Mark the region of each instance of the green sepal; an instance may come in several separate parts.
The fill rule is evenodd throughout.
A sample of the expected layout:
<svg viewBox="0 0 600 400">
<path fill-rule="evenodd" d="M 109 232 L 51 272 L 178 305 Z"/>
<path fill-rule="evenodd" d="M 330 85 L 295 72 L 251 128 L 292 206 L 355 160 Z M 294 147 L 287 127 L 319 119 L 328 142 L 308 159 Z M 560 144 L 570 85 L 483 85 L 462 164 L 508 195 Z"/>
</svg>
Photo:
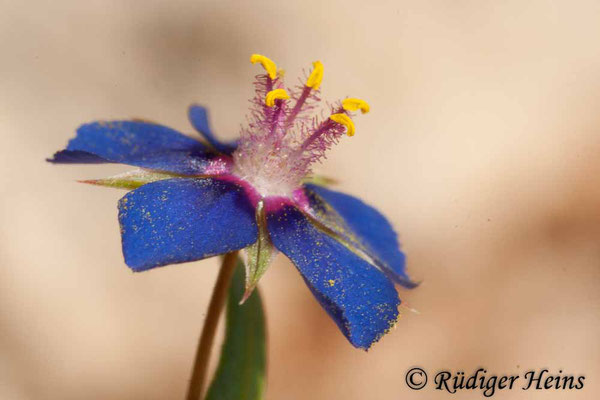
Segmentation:
<svg viewBox="0 0 600 400">
<path fill-rule="evenodd" d="M 256 220 L 258 228 L 258 238 L 256 242 L 245 249 L 246 257 L 246 269 L 245 292 L 240 302 L 241 305 L 246 301 L 268 268 L 276 253 L 276 251 L 270 240 L 264 212 L 264 205 L 261 200 L 257 205 L 256 210 Z"/>
<path fill-rule="evenodd" d="M 315 184 L 321 186 L 331 186 L 336 185 L 340 182 L 334 178 L 328 177 L 329 176 L 311 174 L 306 176 L 302 179 L 302 183 L 305 184 Z"/>
<path fill-rule="evenodd" d="M 156 181 L 178 177 L 179 175 L 140 169 L 134 170 L 106 178 L 78 181 L 84 183 L 108 187 L 132 190 L 136 189 L 145 184 Z"/>
<path fill-rule="evenodd" d="M 243 305 L 237 304 L 245 289 L 244 270 L 244 263 L 240 260 L 234 273 L 229 291 L 226 315 L 225 332 L 225 338 L 221 351 L 220 360 L 215 375 L 204 400 L 259 400 L 263 398 L 266 384 L 266 337 L 265 320 L 260 293 L 258 289 L 251 295 Z"/>
</svg>

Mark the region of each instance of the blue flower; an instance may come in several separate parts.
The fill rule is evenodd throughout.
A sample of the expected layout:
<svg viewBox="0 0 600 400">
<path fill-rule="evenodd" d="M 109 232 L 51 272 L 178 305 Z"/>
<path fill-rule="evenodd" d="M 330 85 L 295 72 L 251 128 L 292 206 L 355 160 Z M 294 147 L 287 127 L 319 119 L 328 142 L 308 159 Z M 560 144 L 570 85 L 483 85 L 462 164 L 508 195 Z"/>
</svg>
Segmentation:
<svg viewBox="0 0 600 400">
<path fill-rule="evenodd" d="M 396 233 L 383 215 L 357 198 L 327 188 L 310 179 L 311 165 L 322 160 L 326 151 L 345 134 L 352 136 L 356 130 L 351 117 L 355 111 L 369 112 L 369 105 L 360 99 L 348 98 L 332 106 L 330 117 L 321 119 L 310 116 L 319 101 L 318 95 L 324 68 L 317 60 L 304 85 L 285 90 L 281 74 L 272 60 L 260 55 L 252 55 L 251 63 L 261 63 L 267 73 L 256 76 L 256 92 L 248 124 L 243 128 L 238 142 L 222 142 L 212 133 L 205 108 L 197 105 L 189 107 L 189 120 L 206 141 L 191 138 L 165 126 L 139 120 L 96 122 L 82 125 L 64 150 L 57 152 L 49 161 L 55 163 L 118 163 L 136 166 L 136 170 L 109 178 L 87 181 L 94 184 L 131 189 L 118 203 L 124 261 L 134 271 L 138 272 L 165 265 L 192 261 L 244 249 L 246 256 L 246 299 L 278 251 L 282 252 L 294 263 L 315 297 L 354 346 L 367 349 L 397 323 L 399 300 L 394 283 L 410 288 L 415 286 L 405 272 L 405 257 L 400 249 Z"/>
</svg>

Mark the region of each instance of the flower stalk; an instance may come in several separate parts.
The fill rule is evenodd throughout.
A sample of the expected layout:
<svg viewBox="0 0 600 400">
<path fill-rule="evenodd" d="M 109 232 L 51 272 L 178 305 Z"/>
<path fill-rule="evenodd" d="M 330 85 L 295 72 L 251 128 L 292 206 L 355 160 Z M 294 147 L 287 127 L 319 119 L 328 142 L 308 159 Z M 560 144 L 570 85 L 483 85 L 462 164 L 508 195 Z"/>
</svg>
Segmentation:
<svg viewBox="0 0 600 400">
<path fill-rule="evenodd" d="M 232 277 L 237 263 L 238 251 L 225 254 L 217 279 L 208 308 L 206 317 L 198 345 L 186 398 L 188 400 L 198 400 L 203 393 L 206 382 L 206 378 L 210 353 L 214 339 L 220 316 L 224 307 Z"/>
</svg>

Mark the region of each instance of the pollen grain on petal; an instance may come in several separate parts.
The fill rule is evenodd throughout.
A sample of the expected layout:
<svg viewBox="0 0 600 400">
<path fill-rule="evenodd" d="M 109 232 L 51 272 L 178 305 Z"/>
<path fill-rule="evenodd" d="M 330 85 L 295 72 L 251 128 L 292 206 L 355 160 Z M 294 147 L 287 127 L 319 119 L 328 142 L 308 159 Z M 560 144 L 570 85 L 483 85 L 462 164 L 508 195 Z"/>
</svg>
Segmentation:
<svg viewBox="0 0 600 400">
<path fill-rule="evenodd" d="M 252 54 L 249 61 L 253 64 L 260 63 L 263 67 L 271 79 L 275 79 L 277 76 L 277 66 L 272 60 L 265 56 L 258 54 Z"/>
<path fill-rule="evenodd" d="M 356 111 L 360 109 L 360 111 L 364 114 L 369 112 L 370 108 L 369 104 L 365 101 L 361 99 L 355 98 L 347 98 L 342 101 L 342 106 L 344 110 L 349 111 Z"/>
<path fill-rule="evenodd" d="M 265 98 L 265 104 L 269 107 L 273 107 L 275 104 L 275 100 L 279 99 L 284 100 L 289 99 L 290 97 L 286 91 L 285 89 L 276 89 L 269 92 L 267 94 Z"/>
<path fill-rule="evenodd" d="M 322 82 L 324 69 L 323 64 L 319 61 L 315 61 L 313 64 L 313 69 L 307 80 L 306 85 L 314 90 L 318 90 Z"/>
<path fill-rule="evenodd" d="M 347 132 L 346 132 L 348 136 L 353 136 L 355 133 L 355 127 L 353 122 L 349 116 L 345 114 L 341 113 L 337 113 L 339 114 L 332 114 L 329 118 L 333 121 L 339 124 L 343 125 L 347 128 Z"/>
</svg>

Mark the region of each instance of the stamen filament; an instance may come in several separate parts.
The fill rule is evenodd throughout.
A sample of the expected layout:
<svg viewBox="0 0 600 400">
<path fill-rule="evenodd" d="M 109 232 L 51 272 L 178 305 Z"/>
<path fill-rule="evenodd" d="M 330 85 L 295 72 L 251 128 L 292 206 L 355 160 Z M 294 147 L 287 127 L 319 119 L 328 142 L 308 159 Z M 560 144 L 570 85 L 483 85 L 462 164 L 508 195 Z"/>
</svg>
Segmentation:
<svg viewBox="0 0 600 400">
<path fill-rule="evenodd" d="M 324 121 L 318 126 L 318 127 L 306 140 L 299 149 L 297 152 L 302 153 L 306 150 L 307 150 L 311 143 L 329 129 L 330 129 L 333 124 L 333 120 L 328 119 Z"/>
<path fill-rule="evenodd" d="M 303 90 L 294 107 L 290 113 L 286 121 L 284 126 L 288 128 L 290 127 L 299 113 L 302 107 L 305 103 L 309 96 L 312 90 L 318 90 L 322 81 L 324 69 L 323 64 L 319 61 L 314 61 L 313 64 L 313 69 L 310 74 L 304 87 Z"/>
<path fill-rule="evenodd" d="M 301 94 L 293 108 L 290 113 L 285 123 L 285 127 L 288 128 L 290 127 L 299 113 L 311 92 L 312 88 L 308 86 L 305 86 Z"/>
</svg>

